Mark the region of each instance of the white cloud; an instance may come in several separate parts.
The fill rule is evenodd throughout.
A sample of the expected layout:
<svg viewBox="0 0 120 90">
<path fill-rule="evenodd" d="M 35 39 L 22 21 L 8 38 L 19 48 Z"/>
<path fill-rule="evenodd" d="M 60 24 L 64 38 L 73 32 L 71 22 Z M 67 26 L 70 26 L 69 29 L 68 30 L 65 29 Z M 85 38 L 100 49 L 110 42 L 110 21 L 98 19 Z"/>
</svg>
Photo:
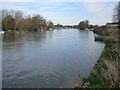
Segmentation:
<svg viewBox="0 0 120 90">
<path fill-rule="evenodd" d="M 120 0 L 0 0 L 3 2 L 118 2 Z"/>
<path fill-rule="evenodd" d="M 101 3 L 95 2 L 97 3 L 93 2 L 95 3 L 92 2 L 88 3 L 81 3 L 81 1 L 79 5 L 78 1 L 76 4 L 81 8 L 81 4 L 83 6 L 82 8 L 86 11 L 90 13 L 90 15 L 84 15 L 83 17 L 82 12 L 81 15 L 78 17 L 79 16 L 75 17 L 74 18 L 74 14 L 70 19 L 70 17 L 67 12 L 67 11 L 64 10 L 68 10 L 70 12 L 71 9 L 75 9 L 73 7 L 71 8 L 72 7 L 67 7 L 67 4 L 65 3 L 52 3 L 48 2 L 34 3 L 17 3 L 9 2 L 11 3 L 4 2 L 3 5 L 3 9 L 14 10 L 19 10 L 23 11 L 25 15 L 31 14 L 29 15 L 38 14 L 39 14 L 43 16 L 48 20 L 50 20 L 54 22 L 54 23 L 58 23 L 60 22 L 62 24 L 76 24 L 76 22 L 78 22 L 83 19 L 87 19 L 86 18 L 90 20 L 90 22 L 98 24 L 104 24 L 106 22 L 110 22 L 108 21 L 112 20 L 112 16 L 114 5 L 114 4 L 105 3 Z M 77 12 L 80 12 L 81 12 L 78 8 Z M 76 18 L 78 19 L 75 19 Z"/>
<path fill-rule="evenodd" d="M 63 10 L 72 10 L 74 8 L 60 8 Z"/>
<path fill-rule="evenodd" d="M 24 11 L 28 10 L 29 12 L 29 9 L 28 9 L 23 6 L 23 7 L 15 5 L 17 4 L 11 3 L 2 3 L 2 7 L 3 9 L 14 10 L 19 10 Z"/>
<path fill-rule="evenodd" d="M 53 20 L 62 20 L 64 18 L 61 16 L 56 16 L 51 18 Z"/>
<path fill-rule="evenodd" d="M 35 2 L 35 0 L 0 0 L 3 2 Z"/>
<path fill-rule="evenodd" d="M 58 9 L 57 8 L 62 6 L 63 5 L 65 4 L 63 3 L 51 3 L 49 2 L 50 3 L 46 2 L 30 3 L 23 3 L 9 2 L 4 2 L 2 3 L 2 7 L 3 9 L 12 10 L 20 10 L 24 12 L 26 14 L 37 14 L 35 13 L 46 15 L 51 15 L 56 13 L 54 10 Z M 63 9 L 64 10 L 65 9 L 69 9 L 71 8 L 58 8 L 62 10 Z M 59 13 L 58 11 L 57 14 Z"/>
<path fill-rule="evenodd" d="M 100 3 L 96 2 L 92 3 L 91 2 L 89 3 L 85 3 L 83 4 L 87 11 L 88 10 L 90 14 L 91 12 L 91 15 L 94 15 L 90 17 L 94 19 L 91 20 L 97 23 L 101 24 L 112 21 L 113 10 L 115 6 L 115 5 L 110 3 L 106 3 L 98 2 Z"/>
<path fill-rule="evenodd" d="M 17 5 L 19 3 L 15 4 L 17 3 L 11 3 L 13 2 L 9 3 L 2 3 L 2 7 L 3 9 L 12 10 L 20 10 L 24 12 L 26 14 L 32 14 L 37 12 L 41 12 L 46 10 L 53 7 L 48 6 L 44 7 L 42 7 L 36 6 L 37 7 L 33 9 L 30 9 L 30 5 L 27 5 L 27 4 L 23 6 Z M 32 6 L 32 7 L 36 7 L 34 6 Z"/>
<path fill-rule="evenodd" d="M 112 5 L 108 3 L 97 3 L 93 2 L 95 3 L 84 3 L 85 8 L 91 12 L 95 14 L 101 15 L 104 14 L 102 15 L 107 14 L 109 13 L 107 12 L 111 13 L 111 10 L 114 8 L 113 5 Z"/>
<path fill-rule="evenodd" d="M 50 20 L 56 23 L 60 23 L 55 21 L 63 21 L 63 18 L 64 16 L 59 15 L 63 12 L 57 12 L 56 14 L 56 11 L 54 11 L 54 7 L 55 9 L 58 5 L 59 6 L 63 5 L 63 3 L 58 3 L 51 5 L 51 3 L 43 3 L 41 4 L 45 4 L 43 6 L 39 6 L 41 3 L 39 5 L 36 6 L 36 4 L 34 4 L 31 6 L 36 8 L 32 9 L 31 9 L 29 4 L 25 3 L 27 4 L 22 4 L 22 7 L 20 3 L 19 6 L 17 2 L 17 4 L 15 3 L 11 3 L 13 2 L 9 3 L 3 3 L 3 9 L 12 10 L 19 10 L 24 11 L 22 12 L 26 15 L 27 15 L 31 14 L 29 15 L 39 14 L 43 16 L 45 16 L 43 17 L 47 20 Z M 51 9 L 53 10 L 53 11 L 48 10 Z"/>
</svg>

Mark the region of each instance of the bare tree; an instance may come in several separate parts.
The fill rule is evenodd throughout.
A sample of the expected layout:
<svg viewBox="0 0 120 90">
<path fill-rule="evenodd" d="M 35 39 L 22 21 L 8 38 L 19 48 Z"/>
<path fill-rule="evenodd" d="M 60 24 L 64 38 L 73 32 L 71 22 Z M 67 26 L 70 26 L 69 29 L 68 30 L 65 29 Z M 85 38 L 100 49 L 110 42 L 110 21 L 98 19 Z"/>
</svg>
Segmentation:
<svg viewBox="0 0 120 90">
<path fill-rule="evenodd" d="M 116 22 L 120 23 L 120 0 L 116 6 L 115 5 L 113 17 L 113 21 Z"/>
<path fill-rule="evenodd" d="M 5 9 L 3 9 L 2 12 L 2 19 L 3 19 L 9 15 L 8 11 Z"/>
<path fill-rule="evenodd" d="M 14 18 L 17 22 L 23 18 L 23 12 L 21 11 L 16 11 L 15 14 Z"/>
<path fill-rule="evenodd" d="M 21 11 L 17 11 L 13 14 L 16 14 L 14 15 L 15 25 L 15 29 L 19 29 L 20 28 L 19 25 L 22 26 L 20 25 L 23 17 L 23 12 Z"/>
</svg>

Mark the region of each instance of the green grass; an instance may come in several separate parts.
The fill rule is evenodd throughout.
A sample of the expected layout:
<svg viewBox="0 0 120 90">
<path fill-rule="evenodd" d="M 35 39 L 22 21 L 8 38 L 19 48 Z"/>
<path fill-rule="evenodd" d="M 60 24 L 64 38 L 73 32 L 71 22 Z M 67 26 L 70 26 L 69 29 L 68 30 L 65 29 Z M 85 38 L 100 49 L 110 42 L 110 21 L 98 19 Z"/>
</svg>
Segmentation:
<svg viewBox="0 0 120 90">
<path fill-rule="evenodd" d="M 96 69 L 95 67 L 91 75 L 87 78 L 83 79 L 84 84 L 85 82 L 89 82 L 89 84 L 88 88 L 116 88 L 120 87 L 119 82 L 118 78 L 119 80 L 118 72 L 119 74 L 118 70 L 119 72 L 118 67 L 118 58 L 120 54 L 118 51 L 118 43 L 117 34 L 117 30 L 110 30 L 112 29 L 108 30 L 108 28 L 106 31 L 105 29 L 103 34 L 107 37 L 105 38 L 109 38 L 105 41 L 106 45 L 106 46 L 99 59 L 99 63 L 97 64 Z"/>
</svg>

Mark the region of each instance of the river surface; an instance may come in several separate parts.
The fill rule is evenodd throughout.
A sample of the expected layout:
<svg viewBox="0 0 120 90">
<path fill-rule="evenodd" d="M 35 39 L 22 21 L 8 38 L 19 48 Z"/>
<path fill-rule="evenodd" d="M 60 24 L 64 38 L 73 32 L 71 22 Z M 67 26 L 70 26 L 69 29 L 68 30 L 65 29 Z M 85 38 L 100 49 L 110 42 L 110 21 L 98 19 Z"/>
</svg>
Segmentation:
<svg viewBox="0 0 120 90">
<path fill-rule="evenodd" d="M 80 78 L 81 77 L 85 78 L 89 76 L 99 57 L 104 48 L 104 43 L 94 41 L 94 33 L 91 31 L 85 31 L 74 29 L 65 29 L 61 30 L 48 31 L 38 32 L 7 32 L 2 35 L 2 40 L 3 38 L 2 45 L 2 84 L 3 88 L 61 88 L 61 87 L 65 88 L 69 88 L 74 87 L 76 84 L 81 86 L 82 82 Z"/>
</svg>

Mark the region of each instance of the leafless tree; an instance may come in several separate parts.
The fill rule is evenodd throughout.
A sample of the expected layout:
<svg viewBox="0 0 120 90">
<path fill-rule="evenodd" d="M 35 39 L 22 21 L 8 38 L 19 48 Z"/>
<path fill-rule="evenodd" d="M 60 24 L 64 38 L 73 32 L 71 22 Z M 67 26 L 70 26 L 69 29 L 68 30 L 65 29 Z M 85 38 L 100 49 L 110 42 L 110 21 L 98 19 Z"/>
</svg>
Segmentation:
<svg viewBox="0 0 120 90">
<path fill-rule="evenodd" d="M 15 11 L 14 14 L 15 25 L 15 29 L 19 29 L 21 27 L 18 27 L 22 25 L 20 25 L 23 18 L 23 12 L 21 11 Z"/>
<path fill-rule="evenodd" d="M 2 11 L 1 9 L 2 15 L 1 14 L 2 18 L 3 19 L 9 15 L 7 10 L 6 9 L 3 9 Z"/>
<path fill-rule="evenodd" d="M 115 5 L 113 16 L 113 21 L 116 22 L 120 23 L 120 0 L 116 6 Z"/>
</svg>

